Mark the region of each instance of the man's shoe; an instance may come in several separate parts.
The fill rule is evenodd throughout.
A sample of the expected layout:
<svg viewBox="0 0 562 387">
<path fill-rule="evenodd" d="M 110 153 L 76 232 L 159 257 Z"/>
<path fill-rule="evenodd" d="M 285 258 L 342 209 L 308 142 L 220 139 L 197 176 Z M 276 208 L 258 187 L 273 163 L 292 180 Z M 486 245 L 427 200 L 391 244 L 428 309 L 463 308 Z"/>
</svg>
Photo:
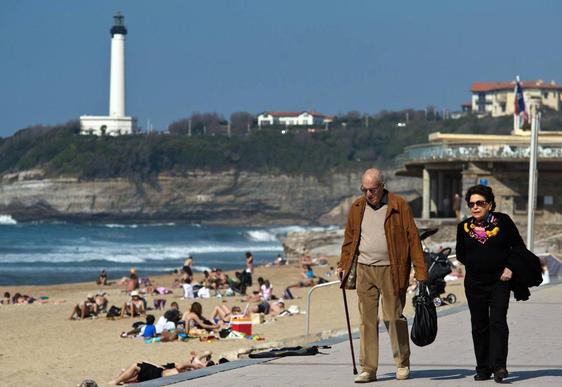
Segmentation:
<svg viewBox="0 0 562 387">
<path fill-rule="evenodd" d="M 409 378 L 410 376 L 410 368 L 408 367 L 398 367 L 396 373 L 396 379 L 401 380 L 405 380 Z"/>
<path fill-rule="evenodd" d="M 376 374 L 366 371 L 364 371 L 355 377 L 354 382 L 357 383 L 366 383 L 374 381 L 376 381 Z"/>
<path fill-rule="evenodd" d="M 494 371 L 494 381 L 497 383 L 501 383 L 505 377 L 506 378 L 508 376 L 508 372 L 505 368 L 501 368 Z"/>
<path fill-rule="evenodd" d="M 491 379 L 491 374 L 486 374 L 478 373 L 474 376 L 474 380 L 477 381 L 485 381 Z"/>
</svg>

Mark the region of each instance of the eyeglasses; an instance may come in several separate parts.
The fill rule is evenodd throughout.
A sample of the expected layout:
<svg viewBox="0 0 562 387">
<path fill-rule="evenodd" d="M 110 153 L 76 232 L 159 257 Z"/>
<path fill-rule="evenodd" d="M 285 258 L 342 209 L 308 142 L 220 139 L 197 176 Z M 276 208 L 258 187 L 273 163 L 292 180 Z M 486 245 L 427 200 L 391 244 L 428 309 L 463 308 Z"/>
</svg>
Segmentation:
<svg viewBox="0 0 562 387">
<path fill-rule="evenodd" d="M 380 192 L 381 192 L 384 187 L 384 184 L 380 184 L 376 187 L 372 188 L 366 188 L 363 186 L 360 187 L 360 189 L 364 194 L 368 192 L 369 192 L 373 195 L 375 195 Z"/>
<path fill-rule="evenodd" d="M 485 207 L 488 203 L 487 201 L 479 200 L 480 201 L 472 202 L 467 202 L 468 209 L 469 208 L 473 208 L 474 206 L 475 205 L 480 208 Z"/>
</svg>

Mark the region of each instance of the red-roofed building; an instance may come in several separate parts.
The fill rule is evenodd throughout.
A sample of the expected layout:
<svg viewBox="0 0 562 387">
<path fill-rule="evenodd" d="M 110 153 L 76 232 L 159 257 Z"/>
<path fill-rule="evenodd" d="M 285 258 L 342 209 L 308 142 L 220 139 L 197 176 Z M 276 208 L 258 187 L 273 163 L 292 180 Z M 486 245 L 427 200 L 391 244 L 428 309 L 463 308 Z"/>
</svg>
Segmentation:
<svg viewBox="0 0 562 387">
<path fill-rule="evenodd" d="M 322 125 L 333 121 L 336 117 L 326 115 L 313 111 L 304 111 L 300 112 L 265 112 L 258 115 L 258 126 L 260 127 L 270 125 L 301 126 Z"/>
<path fill-rule="evenodd" d="M 472 96 L 472 112 L 476 114 L 489 114 L 494 117 L 510 115 L 514 114 L 514 95 L 515 81 L 509 82 L 477 82 L 473 83 L 471 88 Z M 557 84 L 553 81 L 546 83 L 541 80 L 536 81 L 524 81 L 520 82 L 522 87 L 525 101 L 529 101 L 533 97 L 541 98 L 543 106 L 558 111 L 560 110 L 561 102 L 562 85 Z"/>
</svg>

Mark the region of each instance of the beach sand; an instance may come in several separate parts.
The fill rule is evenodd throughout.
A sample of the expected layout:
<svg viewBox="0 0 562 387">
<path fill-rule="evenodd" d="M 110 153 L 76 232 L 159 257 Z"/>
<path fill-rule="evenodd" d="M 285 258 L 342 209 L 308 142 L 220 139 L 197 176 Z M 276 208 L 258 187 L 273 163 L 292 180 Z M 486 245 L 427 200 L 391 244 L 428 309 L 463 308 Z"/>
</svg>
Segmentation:
<svg viewBox="0 0 562 387">
<path fill-rule="evenodd" d="M 0 319 L 4 331 L 0 344 L 0 385 L 8 386 L 77 386 L 83 379 L 92 378 L 101 386 L 116 376 L 120 370 L 139 360 L 147 360 L 158 363 L 173 362 L 188 359 L 190 351 L 212 350 L 214 361 L 225 355 L 232 360 L 237 352 L 254 347 L 292 345 L 301 344 L 345 332 L 346 324 L 341 291 L 338 286 L 329 286 L 313 292 L 310 315 L 310 330 L 313 335 L 304 338 L 306 315 L 302 314 L 279 318 L 253 327 L 253 333 L 265 337 L 264 341 L 252 341 L 247 339 L 204 342 L 194 339 L 183 342 L 157 343 L 147 344 L 139 339 L 120 339 L 120 332 L 131 330 L 131 324 L 142 319 L 107 320 L 103 314 L 101 318 L 72 321 L 67 320 L 73 305 L 84 300 L 86 294 L 96 292 L 99 288 L 93 281 L 89 283 L 43 286 L 1 287 L 0 291 L 20 292 L 34 296 L 49 296 L 49 302 L 44 304 L 18 305 L 0 305 Z M 259 276 L 269 279 L 274 287 L 274 295 L 281 296 L 285 286 L 300 281 L 300 270 L 295 264 L 281 267 L 257 267 L 253 277 L 255 282 Z M 199 300 L 203 306 L 203 313 L 207 318 L 215 305 L 225 302 L 229 305 L 245 305 L 240 296 Z M 104 288 L 108 293 L 109 305 L 121 306 L 128 298 L 115 284 Z M 295 300 L 286 300 L 286 306 L 298 305 L 301 311 L 305 310 L 307 292 L 311 288 L 293 288 Z M 356 291 L 348 291 L 347 296 L 353 330 L 358 328 L 358 315 Z M 447 293 L 455 293 L 458 299 L 456 306 L 466 301 L 461 281 L 447 282 Z M 174 289 L 174 294 L 166 296 L 168 306 L 173 301 L 177 301 L 182 312 L 188 309 L 192 301 L 181 299 L 181 289 Z M 170 274 L 151 278 L 156 285 L 170 287 L 175 277 Z M 325 275 L 329 270 L 329 266 L 314 267 L 315 274 L 332 281 L 336 278 Z M 411 295 L 409 295 L 405 315 L 412 316 Z M 152 310 L 157 319 L 164 312 Z M 329 264 L 334 264 L 338 258 L 332 257 Z M 153 297 L 149 296 L 148 305 L 152 304 Z"/>
</svg>

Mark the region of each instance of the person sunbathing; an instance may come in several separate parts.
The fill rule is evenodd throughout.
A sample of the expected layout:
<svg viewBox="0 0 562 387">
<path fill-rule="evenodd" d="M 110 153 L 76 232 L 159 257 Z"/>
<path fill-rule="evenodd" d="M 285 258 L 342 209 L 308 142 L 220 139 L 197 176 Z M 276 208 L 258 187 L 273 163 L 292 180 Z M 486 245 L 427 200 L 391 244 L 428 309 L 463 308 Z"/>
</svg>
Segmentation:
<svg viewBox="0 0 562 387">
<path fill-rule="evenodd" d="M 145 310 L 144 301 L 140 297 L 139 292 L 135 290 L 131 292 L 131 301 L 124 303 L 122 309 L 121 314 L 121 318 L 124 318 L 126 314 L 132 317 L 143 315 L 145 314 Z"/>
<path fill-rule="evenodd" d="M 214 362 L 211 361 L 211 352 L 208 351 L 198 355 L 196 352 L 191 352 L 191 357 L 186 361 L 175 363 L 169 363 L 165 365 L 157 365 L 147 361 L 143 361 L 134 363 L 126 369 L 122 370 L 118 377 L 108 382 L 110 385 L 120 385 L 126 383 L 137 383 L 178 374 L 184 372 L 192 370 L 199 369 L 214 365 Z"/>
<path fill-rule="evenodd" d="M 105 286 L 109 284 L 108 283 L 107 272 L 104 270 L 102 270 L 96 281 L 97 285 Z"/>
<path fill-rule="evenodd" d="M 189 330 L 195 328 L 200 329 L 204 329 L 208 331 L 217 331 L 221 329 L 221 324 L 215 324 L 210 321 L 202 316 L 202 305 L 198 302 L 193 302 L 189 312 L 184 313 L 182 320 L 184 321 L 186 334 L 189 334 Z"/>
<path fill-rule="evenodd" d="M 238 306 L 234 306 L 230 309 L 226 304 L 222 304 L 215 307 L 212 314 L 212 318 L 215 323 L 222 321 L 226 323 L 230 322 L 232 315 L 238 315 L 242 314 L 241 308 Z"/>
<path fill-rule="evenodd" d="M 92 294 L 88 294 L 86 299 L 82 304 L 77 304 L 73 307 L 72 312 L 68 319 L 72 321 L 76 315 L 79 319 L 83 319 L 87 317 L 92 317 L 97 316 L 98 311 L 98 307 L 96 303 L 95 298 Z"/>
<path fill-rule="evenodd" d="M 95 302 L 97 306 L 98 312 L 107 310 L 108 301 L 107 297 L 105 297 L 107 293 L 103 291 L 98 291 L 95 297 Z"/>
</svg>

